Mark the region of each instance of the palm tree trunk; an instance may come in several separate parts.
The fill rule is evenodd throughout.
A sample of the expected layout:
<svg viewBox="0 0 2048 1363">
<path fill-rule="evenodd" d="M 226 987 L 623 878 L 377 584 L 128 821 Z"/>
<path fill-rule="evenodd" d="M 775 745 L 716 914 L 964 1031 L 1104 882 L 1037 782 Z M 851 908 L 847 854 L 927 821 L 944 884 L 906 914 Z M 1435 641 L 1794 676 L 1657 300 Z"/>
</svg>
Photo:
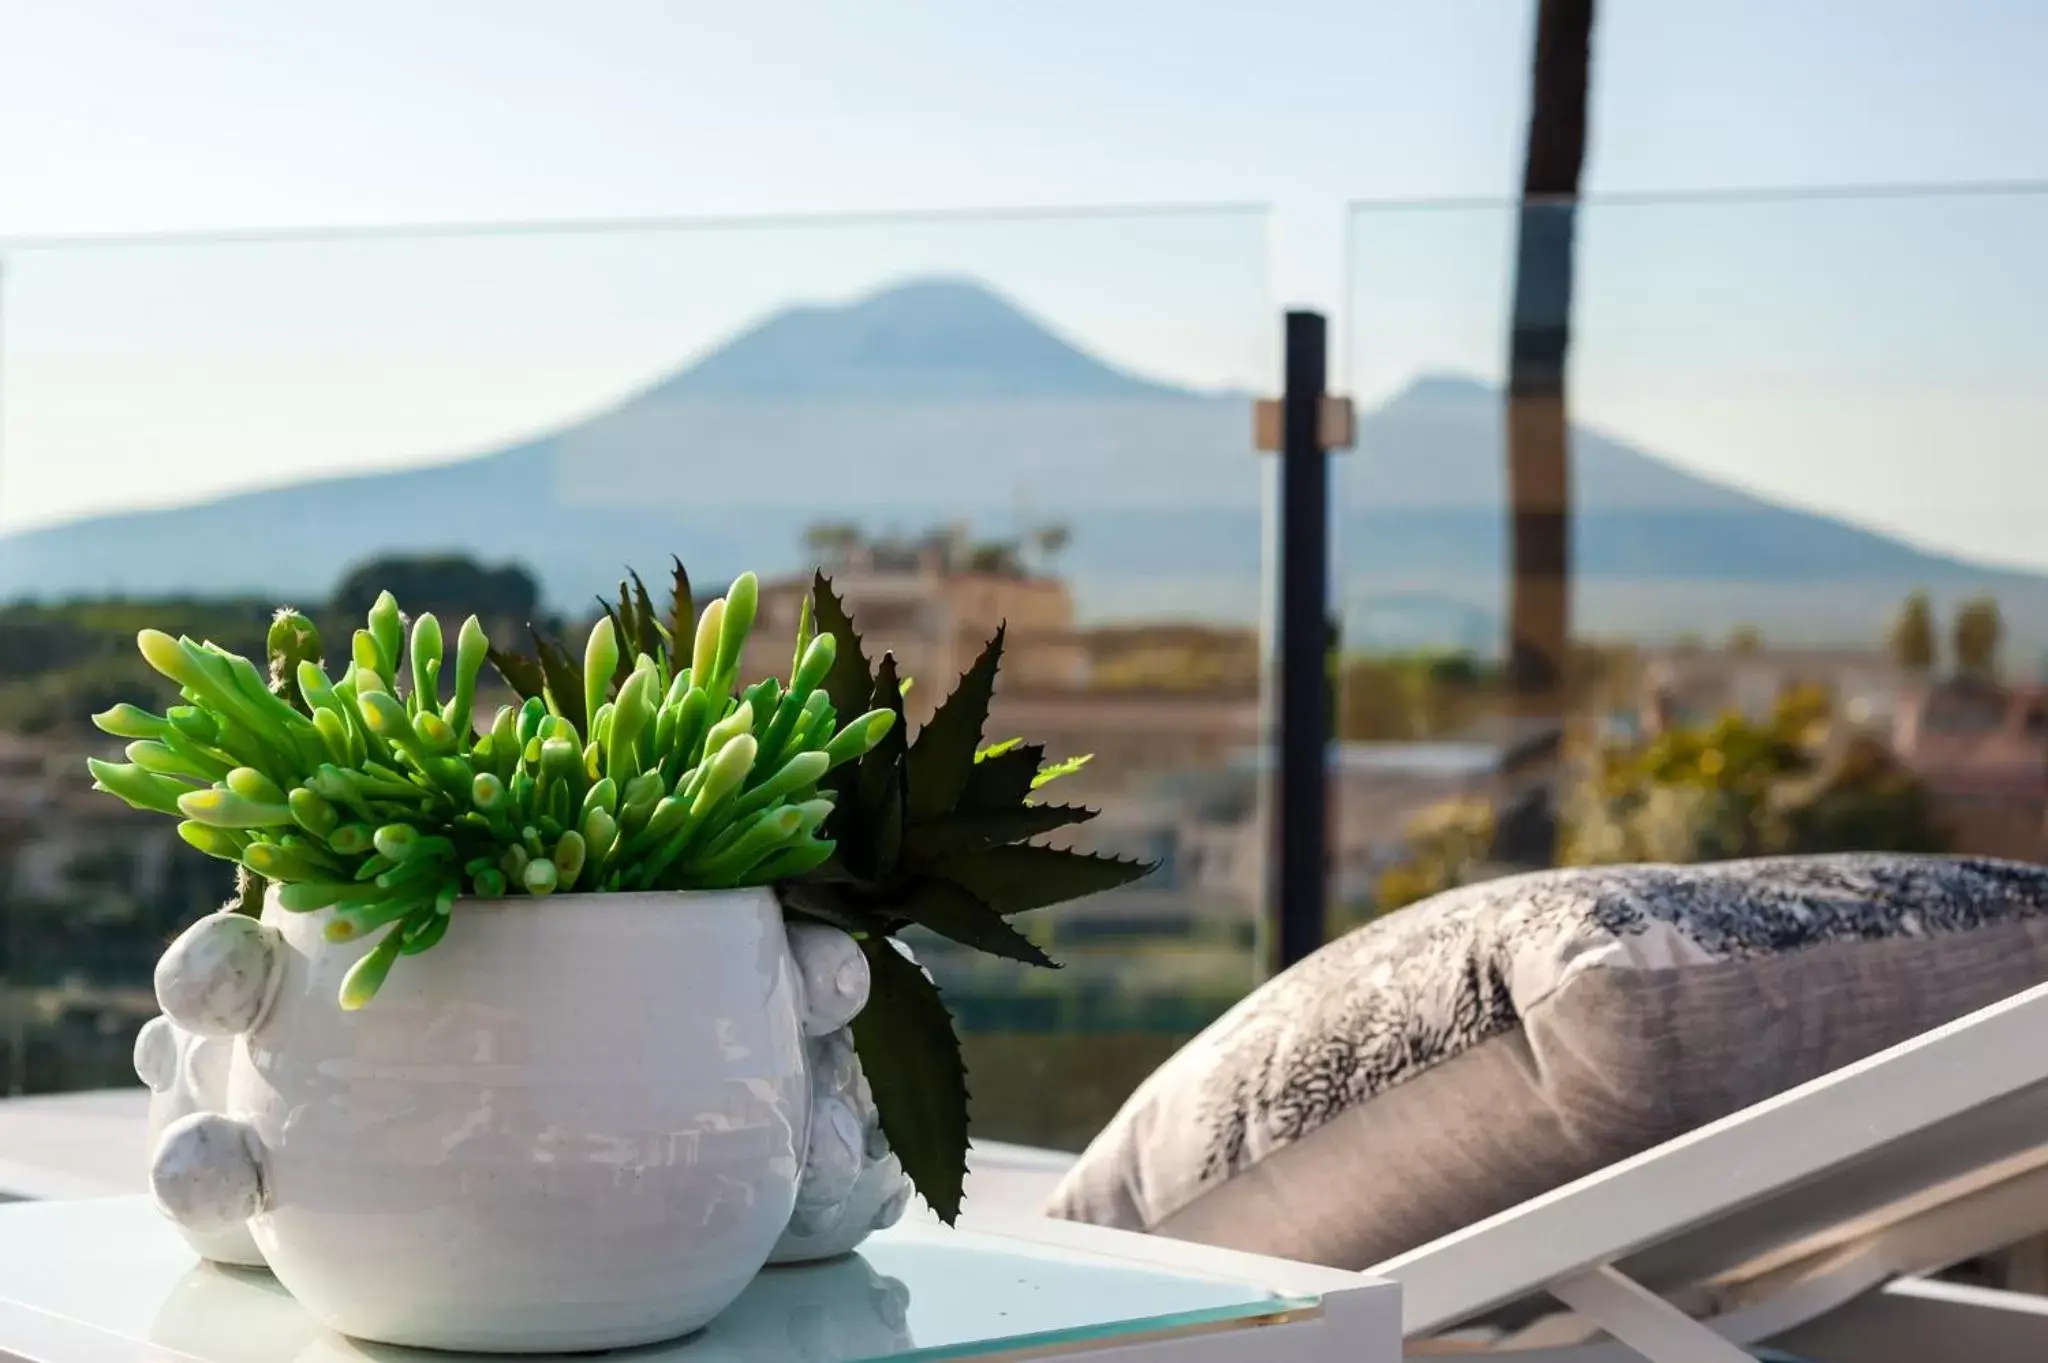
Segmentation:
<svg viewBox="0 0 2048 1363">
<path fill-rule="evenodd" d="M 1507 669 L 1510 708 L 1521 719 L 1561 724 L 1565 712 L 1570 623 L 1571 522 L 1566 369 L 1570 338 L 1575 210 L 1586 146 L 1590 48 L 1595 0 L 1539 0 L 1532 67 L 1531 106 L 1516 259 L 1505 418 L 1512 574 Z M 1549 862 L 1554 849 L 1555 819 L 1547 815 L 1522 819 L 1516 846 L 1495 849 L 1511 862 Z"/>
</svg>

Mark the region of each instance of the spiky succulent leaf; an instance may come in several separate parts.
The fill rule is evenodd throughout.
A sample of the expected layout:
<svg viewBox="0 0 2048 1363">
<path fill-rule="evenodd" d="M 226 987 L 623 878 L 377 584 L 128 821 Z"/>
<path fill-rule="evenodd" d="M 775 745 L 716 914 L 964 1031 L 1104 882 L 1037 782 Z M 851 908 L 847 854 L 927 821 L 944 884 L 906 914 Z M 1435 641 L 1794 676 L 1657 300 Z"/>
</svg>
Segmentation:
<svg viewBox="0 0 2048 1363">
<path fill-rule="evenodd" d="M 539 666 L 545 678 L 548 698 L 557 714 L 568 720 L 580 735 L 588 735 L 588 729 L 581 664 L 558 642 L 541 634 L 538 630 L 530 630 L 539 660 Z"/>
<path fill-rule="evenodd" d="M 883 1133 L 910 1181 L 944 1223 L 953 1224 L 960 1211 L 966 1166 L 969 1098 L 965 1069 L 953 1023 L 936 986 L 886 938 L 870 936 L 860 941 L 870 966 L 870 999 L 851 1024 L 856 1053 L 875 1102 Z"/>
<path fill-rule="evenodd" d="M 953 810 L 977 764 L 975 760 L 993 694 L 1004 644 L 1005 628 L 1000 626 L 951 693 L 922 728 L 909 748 L 907 781 L 910 817 L 914 821 L 932 820 Z"/>
<path fill-rule="evenodd" d="M 875 678 L 869 704 L 871 708 L 890 710 L 896 718 L 887 735 L 854 766 L 849 797 L 839 802 L 850 810 L 849 831 L 853 843 L 847 864 L 862 875 L 878 879 L 888 877 L 896 868 L 902 845 L 907 804 L 905 723 L 897 688 L 896 662 L 892 653 L 885 653 Z"/>
<path fill-rule="evenodd" d="M 855 935 L 887 935 L 895 921 L 851 898 L 846 890 L 861 883 L 835 856 L 800 878 L 778 882 L 774 888 L 778 901 L 785 912 L 818 921 Z"/>
<path fill-rule="evenodd" d="M 522 700 L 539 697 L 544 698 L 546 686 L 545 675 L 537 657 L 508 650 L 491 648 L 486 656 L 494 669 Z"/>
<path fill-rule="evenodd" d="M 1068 826 L 1082 823 L 1097 817 L 1098 811 L 1084 806 L 1050 805 L 1019 805 L 1005 810 L 957 814 L 939 821 L 910 825 L 905 834 L 901 862 L 912 869 L 924 868 L 950 858 L 1023 841 Z"/>
<path fill-rule="evenodd" d="M 615 693 L 631 675 L 634 665 L 633 649 L 627 641 L 632 637 L 629 631 L 629 626 L 612 604 L 600 597 L 598 602 L 605 615 L 612 623 L 615 636 L 621 642 L 611 681 L 611 690 Z"/>
<path fill-rule="evenodd" d="M 635 650 L 659 661 L 663 660 L 665 645 L 646 586 L 637 571 L 629 571 L 632 588 L 634 630 L 629 637 Z M 622 607 L 624 595 L 622 590 Z"/>
<path fill-rule="evenodd" d="M 994 908 L 955 882 L 934 877 L 915 880 L 908 892 L 890 902 L 890 912 L 951 940 L 983 952 L 1054 970 L 1059 965 L 1006 921 Z"/>
<path fill-rule="evenodd" d="M 1006 916 L 1111 890 L 1138 880 L 1156 868 L 1150 863 L 1026 844 L 993 848 L 944 861 L 933 866 L 930 872 L 955 882 Z"/>
<path fill-rule="evenodd" d="M 679 557 L 672 556 L 671 600 L 668 623 L 671 653 L 679 657 L 682 651 L 687 650 L 694 638 L 696 622 L 696 613 L 689 577 Z M 679 670 L 680 663 L 676 663 L 671 670 Z"/>
<path fill-rule="evenodd" d="M 956 807 L 961 814 L 985 814 L 1004 813 L 1025 805 L 1043 760 L 1043 745 L 1025 744 L 977 761 L 962 790 Z"/>
<path fill-rule="evenodd" d="M 621 656 L 621 661 L 629 664 L 640 649 L 639 642 L 640 625 L 628 578 L 621 578 L 618 583 L 618 595 L 616 606 L 612 608 L 618 631 Z"/>
<path fill-rule="evenodd" d="M 813 589 L 814 618 L 818 632 L 833 634 L 837 646 L 834 662 L 822 685 L 836 713 L 845 720 L 870 707 L 869 700 L 876 690 L 875 673 L 864 650 L 863 642 L 829 578 L 819 572 L 814 578 Z"/>
</svg>

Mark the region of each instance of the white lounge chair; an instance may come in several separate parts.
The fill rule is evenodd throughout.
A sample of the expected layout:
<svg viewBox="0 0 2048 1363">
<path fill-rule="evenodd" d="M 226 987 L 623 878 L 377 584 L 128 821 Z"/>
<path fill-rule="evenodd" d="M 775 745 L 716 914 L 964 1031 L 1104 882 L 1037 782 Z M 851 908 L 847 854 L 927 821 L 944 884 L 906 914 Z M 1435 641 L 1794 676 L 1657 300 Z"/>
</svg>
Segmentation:
<svg viewBox="0 0 2048 1363">
<path fill-rule="evenodd" d="M 2048 1298 L 1927 1280 L 1919 1276 L 2048 1231 L 2048 985 L 1996 1004 L 1367 1270 L 1400 1283 L 1411 1357 L 1503 1352 L 1521 1363 L 1735 1363 L 1775 1351 L 1824 1363 L 2022 1363 L 2048 1358 Z M 992 1146 L 977 1171 L 982 1187 L 1001 1190 L 1002 1214 L 1056 1182 L 1059 1165 L 1041 1155 Z"/>
<path fill-rule="evenodd" d="M 1951 1359 L 1985 1363 L 2048 1357 L 2048 1299 L 1903 1281 L 2048 1230 L 2048 985 L 1989 1007 L 1379 1265 L 1370 1272 L 1402 1283 L 1405 1335 L 1415 1342 L 1478 1319 L 1492 1324 L 1490 1347 L 1574 1346 L 1521 1359 L 1731 1363 L 1749 1356 L 1736 1347 L 1766 1342 L 1792 1353 L 1862 1363 Z M 2007 1341 L 2003 1355 L 1948 1339 L 1932 1354 L 1902 1343 L 1906 1319 Z M 1569 1316 L 1543 1315 L 1547 1298 L 1570 1308 Z M 1602 1330 L 1624 1345 L 1583 1345 Z"/>
</svg>

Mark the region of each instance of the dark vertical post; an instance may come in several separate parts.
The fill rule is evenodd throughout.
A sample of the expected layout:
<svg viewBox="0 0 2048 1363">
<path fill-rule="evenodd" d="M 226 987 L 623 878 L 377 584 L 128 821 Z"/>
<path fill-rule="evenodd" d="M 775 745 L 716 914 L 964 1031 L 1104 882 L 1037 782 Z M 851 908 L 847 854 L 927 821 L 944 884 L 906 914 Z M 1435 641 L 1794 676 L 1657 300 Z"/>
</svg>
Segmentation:
<svg viewBox="0 0 2048 1363">
<path fill-rule="evenodd" d="M 1273 804 L 1273 901 L 1277 918 L 1275 965 L 1283 970 L 1320 948 L 1324 941 L 1326 892 L 1328 699 L 1328 455 L 1323 443 L 1321 416 L 1327 379 L 1326 320 L 1320 313 L 1290 310 L 1285 317 L 1285 387 L 1282 399 L 1278 559 L 1278 771 Z"/>
</svg>

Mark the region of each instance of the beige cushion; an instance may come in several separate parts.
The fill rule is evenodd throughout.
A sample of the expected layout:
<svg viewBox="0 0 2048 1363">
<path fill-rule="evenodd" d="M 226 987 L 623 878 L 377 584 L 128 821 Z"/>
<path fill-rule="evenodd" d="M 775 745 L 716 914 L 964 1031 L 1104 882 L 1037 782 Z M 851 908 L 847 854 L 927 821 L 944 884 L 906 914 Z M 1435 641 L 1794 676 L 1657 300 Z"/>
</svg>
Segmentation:
<svg viewBox="0 0 2048 1363">
<path fill-rule="evenodd" d="M 1350 1268 L 1364 1268 L 2048 978 L 2048 869 L 1991 861 L 1886 855 L 1552 871 L 1456 890 L 1359 929 L 1256 991 L 1148 1079 L 1060 1185 L 1047 1208 L 1052 1214 Z"/>
</svg>

